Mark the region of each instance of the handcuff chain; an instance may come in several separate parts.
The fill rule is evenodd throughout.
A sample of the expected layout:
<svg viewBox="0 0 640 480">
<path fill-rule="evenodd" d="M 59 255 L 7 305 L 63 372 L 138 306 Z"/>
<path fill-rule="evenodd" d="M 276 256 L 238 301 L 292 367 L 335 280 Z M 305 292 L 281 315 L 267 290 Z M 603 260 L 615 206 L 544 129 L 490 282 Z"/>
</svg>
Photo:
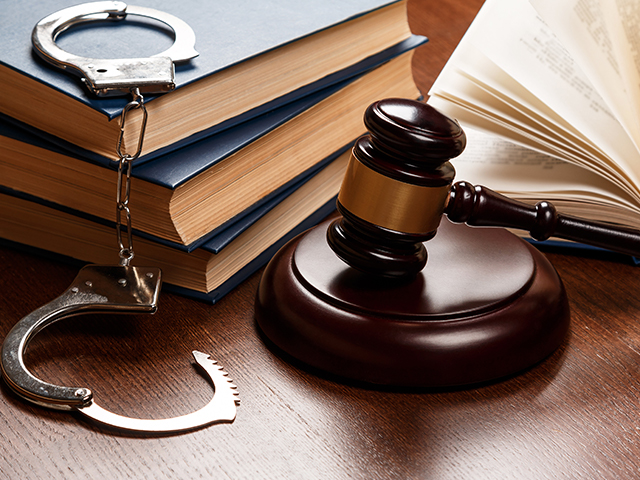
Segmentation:
<svg viewBox="0 0 640 480">
<path fill-rule="evenodd" d="M 138 88 L 132 88 L 131 92 L 133 99 L 124 108 L 121 114 L 120 132 L 116 147 L 116 152 L 119 158 L 117 187 L 116 198 L 116 225 L 117 239 L 119 250 L 120 264 L 127 267 L 134 256 L 131 214 L 129 207 L 129 203 L 131 187 L 131 178 L 132 162 L 139 157 L 142 150 L 144 136 L 146 128 L 148 114 L 144 103 L 144 99 Z M 138 108 L 142 109 L 143 116 L 138 139 L 137 151 L 132 155 L 122 152 L 122 146 L 124 135 L 126 119 L 129 111 Z M 125 216 L 126 234 L 126 245 L 123 241 L 123 224 L 122 217 L 123 211 Z"/>
</svg>

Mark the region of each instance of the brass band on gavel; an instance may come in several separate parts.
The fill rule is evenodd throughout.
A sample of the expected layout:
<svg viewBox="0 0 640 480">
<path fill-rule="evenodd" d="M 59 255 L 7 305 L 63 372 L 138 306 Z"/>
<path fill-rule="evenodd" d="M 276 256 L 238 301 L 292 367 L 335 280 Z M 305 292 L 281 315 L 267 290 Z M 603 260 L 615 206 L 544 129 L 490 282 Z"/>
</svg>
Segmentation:
<svg viewBox="0 0 640 480">
<path fill-rule="evenodd" d="M 416 185 L 407 183 L 382 175 L 361 162 L 357 157 L 352 154 L 342 185 L 338 198 L 341 205 L 354 215 L 372 224 L 395 231 L 416 234 L 427 234 L 436 230 L 439 225 L 450 188 L 450 184 L 433 187 Z"/>
</svg>

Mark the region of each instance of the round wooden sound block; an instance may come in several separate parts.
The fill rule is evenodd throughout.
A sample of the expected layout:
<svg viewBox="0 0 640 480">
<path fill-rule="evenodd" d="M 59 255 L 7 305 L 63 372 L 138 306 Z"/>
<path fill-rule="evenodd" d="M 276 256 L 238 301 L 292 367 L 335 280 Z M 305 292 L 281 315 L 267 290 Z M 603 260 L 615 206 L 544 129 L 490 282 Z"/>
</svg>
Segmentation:
<svg viewBox="0 0 640 480">
<path fill-rule="evenodd" d="M 399 282 L 361 273 L 342 262 L 329 247 L 326 240 L 327 222 L 292 240 L 270 262 L 260 283 L 256 304 L 256 319 L 264 334 L 284 351 L 305 363 L 330 373 L 365 382 L 397 386 L 438 387 L 472 384 L 511 375 L 540 362 L 560 346 L 569 328 L 569 308 L 563 285 L 554 269 L 542 254 L 525 242 L 503 229 L 473 228 L 443 220 L 436 237 L 425 244 L 429 255 L 426 268 L 410 281 Z"/>
</svg>

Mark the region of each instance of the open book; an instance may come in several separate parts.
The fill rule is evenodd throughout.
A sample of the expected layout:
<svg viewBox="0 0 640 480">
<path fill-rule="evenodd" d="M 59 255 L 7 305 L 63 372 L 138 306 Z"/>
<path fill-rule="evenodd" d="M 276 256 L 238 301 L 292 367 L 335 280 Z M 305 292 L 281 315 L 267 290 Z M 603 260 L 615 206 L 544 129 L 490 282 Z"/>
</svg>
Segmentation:
<svg viewBox="0 0 640 480">
<path fill-rule="evenodd" d="M 428 103 L 461 122 L 468 136 L 467 150 L 453 162 L 459 179 L 486 186 L 514 198 L 532 203 L 541 200 L 551 200 L 561 212 L 594 220 L 618 223 L 640 228 L 640 2 L 631 0 L 487 0 L 432 88 Z"/>
</svg>

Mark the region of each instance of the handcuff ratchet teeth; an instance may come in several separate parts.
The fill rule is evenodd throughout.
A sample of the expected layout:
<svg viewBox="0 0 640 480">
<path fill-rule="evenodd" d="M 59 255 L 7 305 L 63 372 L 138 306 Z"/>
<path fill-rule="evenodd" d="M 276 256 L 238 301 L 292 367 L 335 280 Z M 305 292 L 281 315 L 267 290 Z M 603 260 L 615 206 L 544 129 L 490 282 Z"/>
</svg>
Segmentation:
<svg viewBox="0 0 640 480">
<path fill-rule="evenodd" d="M 2 376 L 13 391 L 23 398 L 33 403 L 55 409 L 77 411 L 97 421 L 122 429 L 151 432 L 175 432 L 189 430 L 215 423 L 234 421 L 236 413 L 237 394 L 226 373 L 203 353 L 193 351 L 196 362 L 204 369 L 215 389 L 213 397 L 207 405 L 190 414 L 166 419 L 140 419 L 125 417 L 106 411 L 95 403 L 92 392 L 88 388 L 58 386 L 40 380 L 29 372 L 24 361 L 25 351 L 35 335 L 47 326 L 70 316 L 102 312 L 117 313 L 154 313 L 157 309 L 157 302 L 161 286 L 161 272 L 159 268 L 129 266 L 129 260 L 134 257 L 131 245 L 131 223 L 128 205 L 131 163 L 140 153 L 146 118 L 142 93 L 161 93 L 174 89 L 174 63 L 188 60 L 198 55 L 194 48 L 196 35 L 185 22 L 169 14 L 148 8 L 129 6 L 121 2 L 105 1 L 79 5 L 62 10 L 46 17 L 37 24 L 32 33 L 33 47 L 40 56 L 55 66 L 71 71 L 81 76 L 86 86 L 97 96 L 133 95 L 134 99 L 122 112 L 121 131 L 116 150 L 120 159 L 118 178 L 117 215 L 116 221 L 121 260 L 120 265 L 89 265 L 81 269 L 71 286 L 60 296 L 21 319 L 11 330 L 2 344 L 1 357 Z M 124 20 L 130 14 L 156 19 L 174 29 L 175 37 L 174 45 L 164 52 L 149 58 L 101 60 L 81 57 L 67 53 L 55 44 L 56 36 L 71 26 L 85 22 L 100 20 Z M 121 152 L 121 144 L 127 108 L 143 108 L 144 118 L 137 154 L 128 155 Z M 127 220 L 128 246 L 123 246 L 120 233 L 120 210 L 124 210 Z M 121 197 L 121 188 L 125 190 L 124 201 Z"/>
<path fill-rule="evenodd" d="M 46 17 L 36 24 L 32 32 L 32 43 L 36 52 L 45 60 L 53 65 L 77 74 L 92 93 L 98 96 L 110 96 L 128 94 L 133 84 L 142 94 L 167 92 L 175 89 L 174 72 L 174 64 L 187 61 L 199 55 L 195 48 L 195 34 L 187 23 L 172 15 L 150 8 L 133 6 L 117 1 L 103 1 L 78 5 L 61 10 Z M 167 50 L 147 58 L 99 59 L 83 57 L 66 52 L 57 45 L 55 41 L 58 35 L 72 26 L 82 23 L 101 20 L 122 21 L 130 15 L 145 17 L 157 20 L 167 25 L 173 30 L 175 37 L 173 45 Z"/>
</svg>

